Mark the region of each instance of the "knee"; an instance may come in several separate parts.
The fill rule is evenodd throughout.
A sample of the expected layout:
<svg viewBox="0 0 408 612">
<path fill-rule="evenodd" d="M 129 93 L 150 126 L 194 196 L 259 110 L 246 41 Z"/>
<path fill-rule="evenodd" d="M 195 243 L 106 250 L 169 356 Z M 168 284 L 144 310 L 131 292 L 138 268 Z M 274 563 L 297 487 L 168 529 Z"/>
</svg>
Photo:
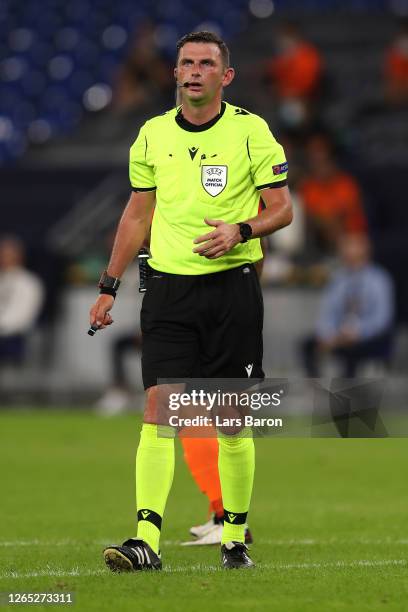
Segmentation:
<svg viewBox="0 0 408 612">
<path fill-rule="evenodd" d="M 248 428 L 244 428 L 242 431 L 237 434 L 231 435 L 220 434 L 218 438 L 219 448 L 224 451 L 229 452 L 239 451 L 254 446 L 252 430 Z"/>
</svg>

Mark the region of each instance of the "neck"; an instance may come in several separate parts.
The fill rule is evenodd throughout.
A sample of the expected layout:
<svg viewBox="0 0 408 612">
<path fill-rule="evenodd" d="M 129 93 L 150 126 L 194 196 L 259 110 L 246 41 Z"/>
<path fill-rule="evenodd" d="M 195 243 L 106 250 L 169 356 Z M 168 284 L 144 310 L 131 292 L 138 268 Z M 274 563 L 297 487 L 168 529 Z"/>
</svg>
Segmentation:
<svg viewBox="0 0 408 612">
<path fill-rule="evenodd" d="M 369 262 L 367 261 L 363 261 L 361 262 L 349 264 L 349 266 L 348 267 L 351 272 L 356 272 L 364 268 L 368 265 Z"/>
<path fill-rule="evenodd" d="M 221 99 L 218 98 L 210 103 L 202 106 L 193 106 L 184 100 L 182 107 L 182 113 L 184 118 L 191 123 L 195 125 L 200 125 L 205 123 L 209 121 L 215 117 L 220 113 L 221 107 Z"/>
</svg>

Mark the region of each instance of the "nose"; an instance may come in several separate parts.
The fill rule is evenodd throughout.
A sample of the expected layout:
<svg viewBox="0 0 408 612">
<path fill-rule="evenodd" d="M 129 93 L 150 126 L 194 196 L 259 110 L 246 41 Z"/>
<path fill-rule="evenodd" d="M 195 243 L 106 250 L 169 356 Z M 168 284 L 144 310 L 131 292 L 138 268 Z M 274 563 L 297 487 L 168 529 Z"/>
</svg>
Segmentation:
<svg viewBox="0 0 408 612">
<path fill-rule="evenodd" d="M 200 76 L 200 65 L 197 61 L 192 67 L 192 76 Z"/>
</svg>

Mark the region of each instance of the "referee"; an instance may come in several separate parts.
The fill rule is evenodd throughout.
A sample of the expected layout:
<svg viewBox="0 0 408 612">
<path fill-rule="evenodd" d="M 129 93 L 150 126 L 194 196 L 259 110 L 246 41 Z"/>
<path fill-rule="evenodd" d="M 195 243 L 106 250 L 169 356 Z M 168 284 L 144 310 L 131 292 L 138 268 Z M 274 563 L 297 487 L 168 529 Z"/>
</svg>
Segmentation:
<svg viewBox="0 0 408 612">
<path fill-rule="evenodd" d="M 262 258 L 260 238 L 288 225 L 293 220 L 287 181 L 287 165 L 282 147 L 276 142 L 264 120 L 248 111 L 222 101 L 223 89 L 234 79 L 234 69 L 230 67 L 228 48 L 218 36 L 209 32 L 194 32 L 183 37 L 177 44 L 177 65 L 174 71 L 181 106 L 146 121 L 130 151 L 130 179 L 133 191 L 119 224 L 109 264 L 100 281 L 100 294 L 90 313 L 90 325 L 102 328 L 113 323 L 110 313 L 123 272 L 136 255 L 151 227 L 151 273 L 141 312 L 142 346 L 142 371 L 146 397 L 144 419 L 136 460 L 137 536 L 104 550 L 105 561 L 112 571 L 130 571 L 162 568 L 159 541 L 163 515 L 174 472 L 174 438 L 158 436 L 157 395 L 159 378 L 263 378 L 262 361 L 263 301 L 254 264 Z M 252 435 L 222 435 L 219 440 L 219 471 L 225 512 L 220 561 L 225 568 L 248 568 L 254 566 L 244 542 L 244 533 L 252 490 L 255 460 Z M 261 198 L 265 208 L 258 212 Z"/>
</svg>

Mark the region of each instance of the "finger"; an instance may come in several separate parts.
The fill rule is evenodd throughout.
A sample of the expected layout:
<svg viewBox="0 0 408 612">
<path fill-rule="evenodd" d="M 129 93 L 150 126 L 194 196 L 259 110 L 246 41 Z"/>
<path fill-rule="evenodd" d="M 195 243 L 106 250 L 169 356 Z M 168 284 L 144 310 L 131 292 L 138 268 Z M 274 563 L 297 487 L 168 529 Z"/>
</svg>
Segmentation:
<svg viewBox="0 0 408 612">
<path fill-rule="evenodd" d="M 105 329 L 105 328 L 113 323 L 113 320 L 110 314 L 106 313 L 103 319 L 101 324 L 100 329 Z"/>
<path fill-rule="evenodd" d="M 194 239 L 193 243 L 196 244 L 203 243 L 201 242 L 207 241 L 212 239 L 216 236 L 215 231 L 213 231 L 211 232 L 200 236 L 195 239 Z"/>
<path fill-rule="evenodd" d="M 216 251 L 214 254 L 208 254 L 204 255 L 209 259 L 214 259 L 218 258 L 222 256 L 226 253 L 226 250 L 224 249 Z"/>
<path fill-rule="evenodd" d="M 108 313 L 105 308 L 97 308 L 95 311 L 94 322 L 98 327 L 103 328 L 102 326 L 106 324 L 107 317 L 111 317 Z"/>
<path fill-rule="evenodd" d="M 211 219 L 206 217 L 204 220 L 206 224 L 214 227 L 218 227 L 220 225 L 224 223 L 225 222 L 221 220 L 217 220 Z"/>
<path fill-rule="evenodd" d="M 193 252 L 195 253 L 202 254 L 206 251 L 213 247 L 213 243 L 212 241 L 208 241 L 203 245 L 194 249 Z"/>
<path fill-rule="evenodd" d="M 201 256 L 203 255 L 207 255 L 208 253 L 217 251 L 223 248 L 222 244 L 216 243 L 207 243 L 207 245 L 203 245 L 205 246 L 200 248 L 193 251 L 195 252 Z"/>
<path fill-rule="evenodd" d="M 220 244 L 215 244 L 210 247 L 209 247 L 204 251 L 198 254 L 201 256 L 203 256 L 207 257 L 213 255 L 218 252 L 222 250 L 225 250 L 223 246 Z"/>
<path fill-rule="evenodd" d="M 90 322 L 91 326 L 95 326 L 100 327 L 101 323 L 102 325 L 103 317 L 97 312 L 96 311 L 93 315 L 92 317 L 91 315 Z"/>
</svg>

